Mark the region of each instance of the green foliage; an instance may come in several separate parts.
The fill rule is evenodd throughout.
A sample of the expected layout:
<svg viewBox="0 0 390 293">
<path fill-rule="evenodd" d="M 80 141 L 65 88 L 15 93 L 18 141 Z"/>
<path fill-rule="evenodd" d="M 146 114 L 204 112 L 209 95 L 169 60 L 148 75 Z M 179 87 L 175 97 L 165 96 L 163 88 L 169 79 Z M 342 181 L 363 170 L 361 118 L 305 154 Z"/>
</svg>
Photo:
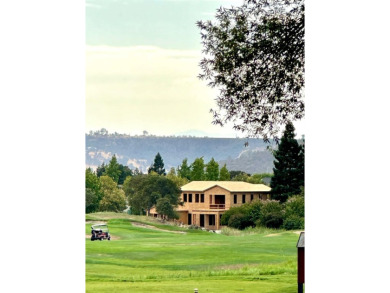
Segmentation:
<svg viewBox="0 0 390 293">
<path fill-rule="evenodd" d="M 160 154 L 161 153 L 157 153 L 157 154 L 155 157 L 153 165 L 148 169 L 148 173 L 150 173 L 153 171 L 160 175 L 166 175 L 166 172 L 164 167 L 164 163 L 162 158 Z"/>
<path fill-rule="evenodd" d="M 272 200 L 268 200 L 263 203 L 261 210 L 260 218 L 258 222 L 255 224 L 259 224 L 266 227 L 273 228 L 279 228 L 283 224 L 284 214 L 283 208 L 279 201 Z"/>
<path fill-rule="evenodd" d="M 114 154 L 109 163 L 105 169 L 104 175 L 111 177 L 114 181 L 114 182 L 118 184 L 118 181 L 121 174 L 121 170 L 120 169 L 119 164 L 115 155 Z"/>
<path fill-rule="evenodd" d="M 121 190 L 117 188 L 113 189 L 113 190 L 105 192 L 104 196 L 100 203 L 100 210 L 103 211 L 121 212 L 126 209 L 126 198 L 123 190 Z"/>
<path fill-rule="evenodd" d="M 266 178 L 272 178 L 273 174 L 269 173 L 263 173 L 259 174 L 253 174 L 249 177 L 247 182 L 249 183 L 256 184 L 264 184 L 263 179 Z"/>
<path fill-rule="evenodd" d="M 295 129 L 292 123 L 288 123 L 284 132 L 277 150 L 274 153 L 275 160 L 274 163 L 274 175 L 271 179 L 271 198 L 285 202 L 289 197 L 300 193 L 301 189 L 304 185 L 304 148 L 298 144 L 294 133 Z"/>
<path fill-rule="evenodd" d="M 250 174 L 247 173 L 242 171 L 230 171 L 231 180 L 234 181 L 239 181 L 248 182 L 249 178 L 250 178 Z"/>
<path fill-rule="evenodd" d="M 144 210 L 145 211 L 149 211 L 157 203 L 158 199 L 162 198 L 166 198 L 173 207 L 177 206 L 179 203 L 180 190 L 178 186 L 174 182 L 167 178 L 163 176 L 148 174 L 150 175 L 142 175 L 134 176 L 129 180 L 125 180 L 124 187 L 123 187 L 132 209 L 135 213 L 140 213 Z"/>
<path fill-rule="evenodd" d="M 211 159 L 207 164 L 206 166 L 205 179 L 209 181 L 218 181 L 219 179 L 219 164 L 213 159 L 215 158 L 211 158 Z"/>
<path fill-rule="evenodd" d="M 117 188 L 117 185 L 112 178 L 106 175 L 104 175 L 99 178 L 101 185 L 101 189 L 103 192 L 103 197 L 99 205 L 99 211 L 105 211 L 122 212 L 126 207 L 126 199 L 124 191 Z"/>
<path fill-rule="evenodd" d="M 85 187 L 91 189 L 96 195 L 98 199 L 99 202 L 103 196 L 101 189 L 101 184 L 99 178 L 94 174 L 90 168 L 87 168 L 86 170 Z"/>
<path fill-rule="evenodd" d="M 164 218 L 174 219 L 178 219 L 179 217 L 179 216 L 175 210 L 167 197 L 162 198 L 160 197 L 157 201 L 156 206 L 156 210 L 159 214 L 163 215 Z"/>
<path fill-rule="evenodd" d="M 262 201 L 255 201 L 253 202 L 244 204 L 240 206 L 231 208 L 222 215 L 221 221 L 221 225 L 227 225 L 234 228 L 241 229 L 241 230 L 246 228 L 255 226 L 255 222 L 259 220 L 263 203 Z"/>
<path fill-rule="evenodd" d="M 85 191 L 86 205 L 85 203 L 86 209 L 86 213 L 91 213 L 97 211 L 99 206 L 99 202 L 98 198 L 96 194 L 92 189 L 88 188 L 86 188 Z"/>
<path fill-rule="evenodd" d="M 238 214 L 234 214 L 229 218 L 228 225 L 230 227 L 242 230 L 252 225 L 254 223 L 250 221 L 247 215 L 240 213 L 236 213 Z"/>
<path fill-rule="evenodd" d="M 146 181 L 147 175 L 139 174 L 141 175 L 135 175 L 132 177 L 127 177 L 123 185 L 123 189 L 130 205 L 132 214 L 139 215 L 143 214 L 144 208 L 144 200 L 141 193 L 143 184 Z"/>
<path fill-rule="evenodd" d="M 226 166 L 226 164 L 224 164 L 224 165 L 220 170 L 220 175 L 219 180 L 222 181 L 230 181 L 230 174 Z"/>
<path fill-rule="evenodd" d="M 178 168 L 178 176 L 182 178 L 186 178 L 188 180 L 192 179 L 191 178 L 191 169 L 189 165 L 188 167 L 188 161 L 186 157 L 182 162 L 182 163 Z"/>
<path fill-rule="evenodd" d="M 96 172 L 97 177 L 99 177 L 103 176 L 106 170 L 106 166 L 104 162 L 103 161 L 102 165 L 98 166 Z"/>
<path fill-rule="evenodd" d="M 283 228 L 288 229 L 286 230 L 297 229 L 304 229 L 304 197 L 300 195 L 299 195 L 289 198 L 288 200 L 285 204 L 285 218 L 283 224 Z"/>
<path fill-rule="evenodd" d="M 103 197 L 103 192 L 101 189 L 101 184 L 99 178 L 94 174 L 90 168 L 86 169 L 85 177 L 85 187 L 86 209 L 86 213 L 91 213 L 97 211 L 99 206 L 99 203 Z"/>
<path fill-rule="evenodd" d="M 125 166 L 121 164 L 119 164 L 120 175 L 118 181 L 118 185 L 123 185 L 123 184 L 125 180 L 128 176 L 133 176 L 133 171 L 127 166 Z"/>
<path fill-rule="evenodd" d="M 190 176 L 192 181 L 202 181 L 205 179 L 205 175 L 204 168 L 205 170 L 205 165 L 203 157 L 199 158 L 196 158 L 192 164 L 191 165 L 191 174 Z"/>
<path fill-rule="evenodd" d="M 242 5 L 226 9 L 222 8 L 218 9 L 214 21 L 200 21 L 196 23 L 201 31 L 201 38 L 205 54 L 199 65 L 204 73 L 198 75 L 200 79 L 207 80 L 210 87 L 221 89 L 217 98 L 218 109 L 213 111 L 213 123 L 223 125 L 229 122 L 234 122 L 234 128 L 254 137 L 262 136 L 267 142 L 269 137 L 277 138 L 280 127 L 288 122 L 301 119 L 304 114 L 304 66 L 305 62 L 304 53 L 304 0 L 290 1 L 245 0 Z"/>
<path fill-rule="evenodd" d="M 175 169 L 172 167 L 170 171 L 166 176 L 166 178 L 167 178 L 176 184 L 176 185 L 179 189 L 184 185 L 188 183 L 190 181 L 187 178 L 178 176 L 175 173 Z"/>
<path fill-rule="evenodd" d="M 289 198 L 287 202 L 285 204 L 285 216 L 288 217 L 292 215 L 296 215 L 296 216 L 304 218 L 304 198 L 301 196 L 294 196 L 290 198 Z"/>
<path fill-rule="evenodd" d="M 287 230 L 291 230 L 304 229 L 304 218 L 300 217 L 296 215 L 292 215 L 284 219 L 283 225 L 282 227 Z"/>
</svg>

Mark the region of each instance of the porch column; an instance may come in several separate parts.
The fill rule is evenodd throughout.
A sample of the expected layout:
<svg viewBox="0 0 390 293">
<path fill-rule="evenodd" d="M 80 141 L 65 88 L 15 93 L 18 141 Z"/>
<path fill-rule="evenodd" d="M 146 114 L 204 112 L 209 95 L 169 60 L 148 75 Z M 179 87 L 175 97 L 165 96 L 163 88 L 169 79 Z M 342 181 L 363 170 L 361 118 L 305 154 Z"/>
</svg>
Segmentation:
<svg viewBox="0 0 390 293">
<path fill-rule="evenodd" d="M 217 212 L 216 217 L 216 230 L 219 230 L 220 222 L 220 214 L 221 213 Z"/>
</svg>

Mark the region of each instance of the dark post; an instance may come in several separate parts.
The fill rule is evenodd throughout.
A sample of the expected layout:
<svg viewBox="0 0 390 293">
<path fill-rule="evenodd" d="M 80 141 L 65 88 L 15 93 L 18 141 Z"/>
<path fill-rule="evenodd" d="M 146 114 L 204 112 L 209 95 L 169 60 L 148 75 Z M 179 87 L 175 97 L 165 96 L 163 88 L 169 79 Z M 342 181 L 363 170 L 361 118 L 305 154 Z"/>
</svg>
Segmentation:
<svg viewBox="0 0 390 293">
<path fill-rule="evenodd" d="M 304 239 L 305 233 L 303 232 L 302 231 L 299 237 L 297 245 L 298 253 L 298 293 L 303 293 L 304 275 L 304 249 L 305 243 Z"/>
</svg>

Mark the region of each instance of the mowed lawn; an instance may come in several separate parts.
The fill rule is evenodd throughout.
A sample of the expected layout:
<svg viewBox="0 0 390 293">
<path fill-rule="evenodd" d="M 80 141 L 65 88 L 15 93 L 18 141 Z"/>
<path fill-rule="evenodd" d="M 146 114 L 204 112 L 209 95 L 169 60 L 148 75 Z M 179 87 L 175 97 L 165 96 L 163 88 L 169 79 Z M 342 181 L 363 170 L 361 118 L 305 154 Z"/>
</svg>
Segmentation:
<svg viewBox="0 0 390 293">
<path fill-rule="evenodd" d="M 86 219 L 106 219 L 113 238 L 111 241 L 91 241 L 86 237 L 86 292 L 194 292 L 194 288 L 199 288 L 199 293 L 208 292 L 297 292 L 297 252 L 296 245 L 299 235 L 293 232 L 269 231 L 255 231 L 240 233 L 234 236 L 221 235 L 199 230 L 190 230 L 172 226 L 167 226 L 156 223 L 148 224 L 167 231 L 155 230 L 137 225 L 137 222 L 145 221 L 145 217 L 128 216 L 124 214 L 105 214 L 88 215 Z M 91 223 L 86 223 L 86 235 L 90 234 Z"/>
</svg>

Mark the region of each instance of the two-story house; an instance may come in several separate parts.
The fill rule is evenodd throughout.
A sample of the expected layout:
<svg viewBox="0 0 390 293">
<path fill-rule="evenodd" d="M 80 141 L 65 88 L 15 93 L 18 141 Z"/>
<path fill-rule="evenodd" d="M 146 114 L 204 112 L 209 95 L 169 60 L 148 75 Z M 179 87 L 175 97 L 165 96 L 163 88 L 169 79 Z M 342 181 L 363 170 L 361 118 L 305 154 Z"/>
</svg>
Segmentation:
<svg viewBox="0 0 390 293">
<path fill-rule="evenodd" d="M 195 225 L 209 229 L 216 230 L 220 230 L 220 220 L 223 213 L 233 207 L 256 200 L 264 200 L 269 199 L 271 188 L 262 184 L 254 184 L 238 181 L 193 181 L 181 187 L 181 201 L 185 204 L 182 206 L 178 206 L 177 211 L 179 214 L 179 221 L 188 225 Z M 151 214 L 156 214 L 155 209 L 152 209 Z"/>
</svg>

